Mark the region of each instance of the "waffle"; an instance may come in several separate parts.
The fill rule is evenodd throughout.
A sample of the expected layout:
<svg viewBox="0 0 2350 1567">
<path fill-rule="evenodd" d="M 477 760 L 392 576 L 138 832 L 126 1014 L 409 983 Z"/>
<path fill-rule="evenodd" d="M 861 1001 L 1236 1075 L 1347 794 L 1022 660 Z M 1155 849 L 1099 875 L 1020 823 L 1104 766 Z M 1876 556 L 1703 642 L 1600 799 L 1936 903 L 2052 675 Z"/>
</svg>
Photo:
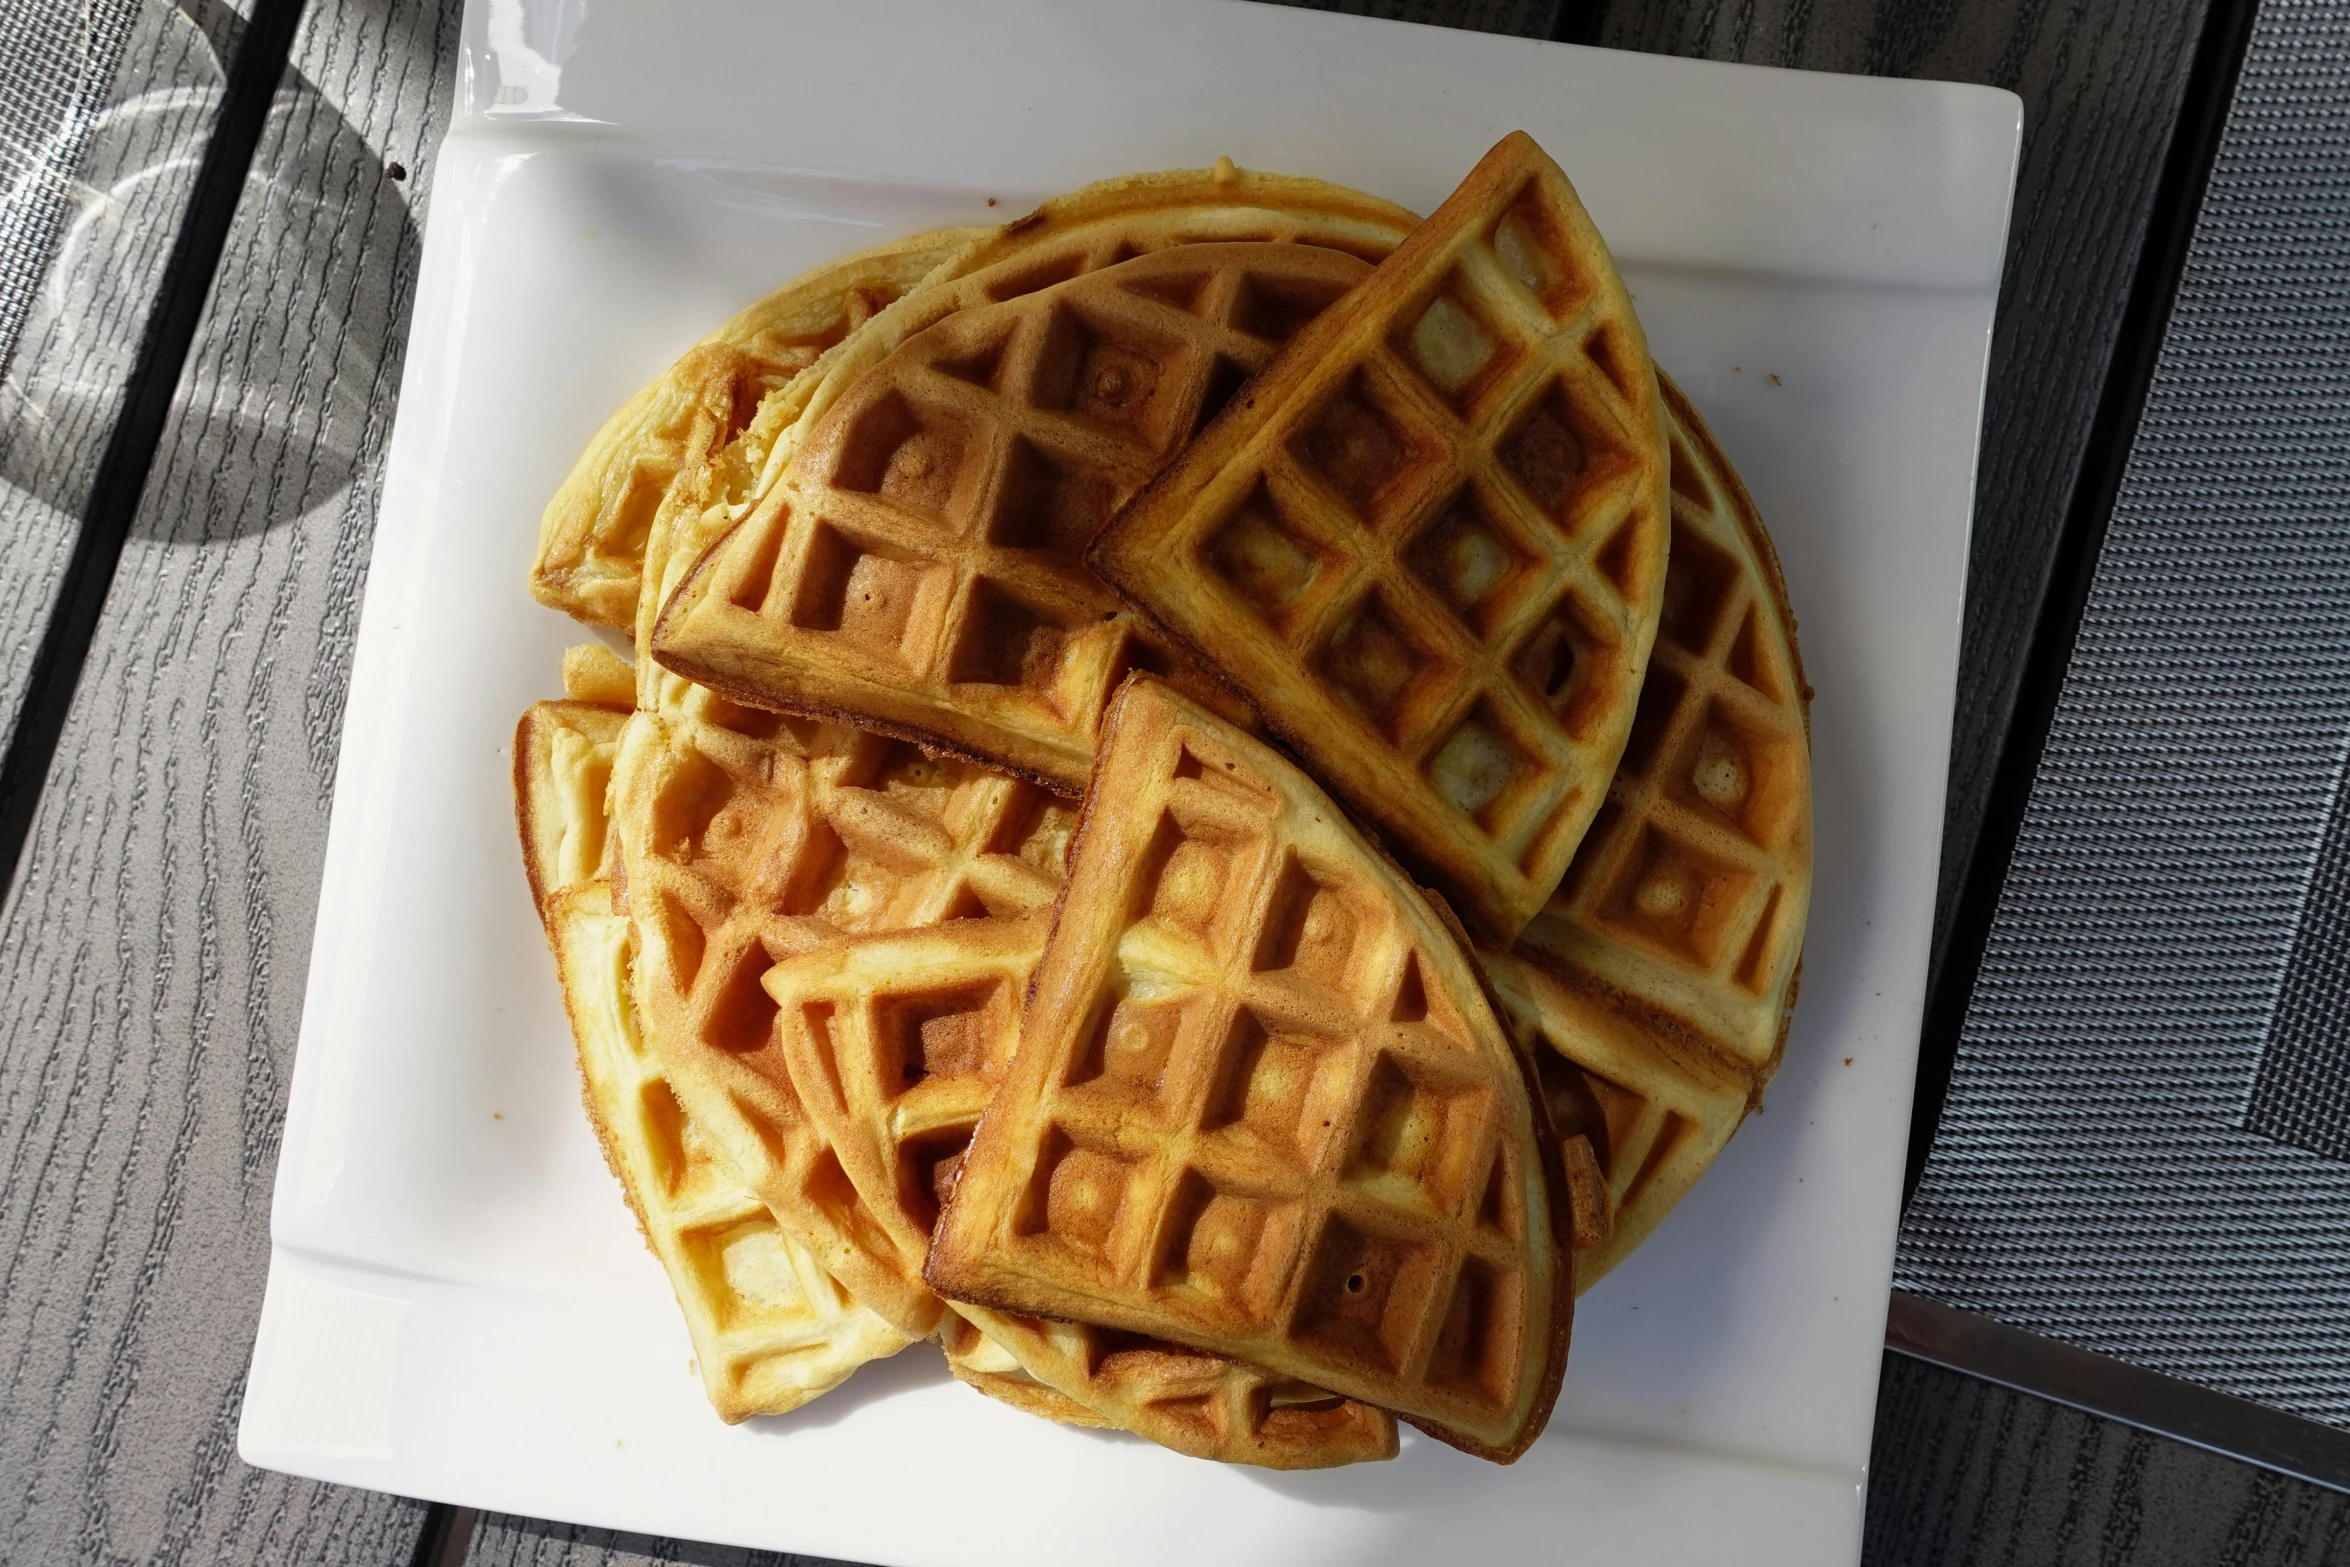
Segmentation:
<svg viewBox="0 0 2350 1567">
<path fill-rule="evenodd" d="M 688 352 L 606 421 L 544 512 L 530 586 L 538 601 L 588 622 L 626 631 L 632 626 L 640 587 L 638 564 L 646 535 L 679 483 L 742 433 L 764 401 L 778 393 L 865 320 L 991 232 L 985 229 L 948 229 L 920 235 L 819 268 L 756 303 Z"/>
<path fill-rule="evenodd" d="M 994 302 L 1135 256 L 1188 244 L 1245 241 L 1310 243 L 1376 261 L 1391 251 L 1418 218 L 1389 202 L 1322 181 L 1237 170 L 1227 161 L 1213 169 L 1121 177 L 1057 198 L 997 229 L 940 230 L 824 268 L 779 290 L 729 323 L 608 420 L 548 508 L 532 581 L 540 601 L 592 622 L 626 630 L 640 598 L 655 610 L 667 595 L 657 575 L 646 592 L 641 568 L 649 537 L 673 530 L 689 561 L 744 514 L 788 456 L 800 431 L 908 336 L 960 310 Z"/>
<path fill-rule="evenodd" d="M 1388 256 L 1420 221 L 1416 214 L 1371 195 L 1318 180 L 1242 170 L 1225 158 L 1212 169 L 1122 176 L 1051 199 L 960 253 L 920 288 L 879 314 L 827 356 L 798 401 L 803 422 L 817 421 L 864 376 L 912 337 L 954 314 L 1023 296 L 1127 260 L 1190 245 L 1249 242 L 1302 244 L 1344 252 L 1374 264 Z"/>
<path fill-rule="evenodd" d="M 1570 184 L 1528 136 L 1503 140 L 1362 288 L 1322 316 L 1099 537 L 1090 557 L 1096 571 L 1195 655 L 1226 673 L 1320 776 L 1389 834 L 1399 851 L 1488 935 L 1511 939 L 1555 888 L 1601 801 L 1628 733 L 1663 594 L 1669 528 L 1667 438 L 1653 367 L 1627 292 Z"/>
<path fill-rule="evenodd" d="M 623 739 L 612 782 L 620 866 L 636 940 L 636 994 L 648 1035 L 689 1115 L 741 1165 L 748 1182 L 855 1296 L 907 1334 L 924 1337 L 938 1326 L 940 1306 L 864 1207 L 777 1067 L 763 1072 L 755 1056 L 773 1040 L 775 1009 L 759 982 L 775 961 L 865 930 L 900 928 L 975 914 L 1016 914 L 1044 907 L 1058 889 L 1070 811 L 1032 785 L 924 755 L 913 747 L 870 734 L 743 709 L 704 692 L 692 704 L 635 714 Z"/>
<path fill-rule="evenodd" d="M 1314 243 L 1377 259 L 1393 247 L 1417 219 L 1388 202 L 1321 181 L 1237 170 L 1227 162 L 1211 170 L 1122 177 L 1063 196 L 1000 228 L 941 229 L 849 258 L 788 284 L 722 327 L 607 421 L 546 511 L 532 581 L 539 601 L 594 623 L 627 630 L 641 586 L 637 568 L 646 535 L 664 513 L 721 506 L 738 517 L 786 455 L 807 411 L 820 411 L 911 333 L 952 312 L 1151 250 L 1208 241 L 1271 240 Z M 923 297 L 904 311 L 886 307 L 912 292 Z"/>
<path fill-rule="evenodd" d="M 1563 1137 L 1588 1132 L 1610 1189 L 1611 1220 L 1598 1244 L 1576 1258 L 1578 1287 L 1588 1287 L 1638 1245 L 1720 1150 L 1777 1067 L 1793 1008 L 1812 872 L 1811 789 L 1805 685 L 1785 588 L 1770 541 L 1742 484 L 1687 399 L 1666 379 L 1663 390 L 1672 422 L 1674 535 L 1662 623 L 1630 742 L 1603 809 L 1557 894 L 1521 936 L 1512 959 L 1487 958 L 1498 993 L 1526 1026 L 1556 1048 L 1544 1066 Z"/>
<path fill-rule="evenodd" d="M 588 1118 L 644 1235 L 679 1299 L 708 1398 L 727 1422 L 791 1410 L 835 1386 L 864 1362 L 896 1353 L 911 1341 L 854 1302 L 776 1222 L 685 1118 L 643 1039 L 629 989 L 628 924 L 612 908 L 610 883 L 601 875 L 604 791 L 624 713 L 580 702 L 539 703 L 526 713 L 517 731 L 516 807 L 533 890 L 557 964 L 578 1051 Z"/>
<path fill-rule="evenodd" d="M 858 379 L 800 439 L 788 473 L 691 575 L 662 613 L 651 647 L 667 668 L 745 701 L 861 724 L 974 758 L 1074 794 L 1090 766 L 1103 707 L 1119 679 L 1135 666 L 1177 675 L 1189 663 L 1137 639 L 1137 620 L 1089 573 L 1081 558 L 1095 531 L 1295 329 L 1363 277 L 1369 267 L 1344 252 L 1297 244 L 1195 244 L 1140 257 L 1000 302 L 960 310 L 915 335 Z M 1193 671 L 1188 686 L 1204 698 L 1217 688 Z"/>
<path fill-rule="evenodd" d="M 534 906 L 544 918 L 556 894 L 583 884 L 603 874 L 608 824 L 605 801 L 615 751 L 628 713 L 584 700 L 538 703 L 526 711 L 516 728 L 512 779 L 523 859 Z"/>
<path fill-rule="evenodd" d="M 1501 1031 L 1452 928 L 1295 767 L 1157 681 L 1136 676 L 1115 701 L 1047 950 L 1032 987 L 1018 1055 L 966 1154 L 931 1249 L 928 1277 L 950 1299 L 1143 1333 L 1219 1352 L 1397 1412 L 1441 1439 L 1487 1457 L 1512 1459 L 1541 1431 L 1562 1374 L 1572 1294 L 1552 1225 L 1563 1213 L 1557 1150 L 1524 1061 Z"/>
<path fill-rule="evenodd" d="M 1020 920 L 967 919 L 916 931 L 871 936 L 821 948 L 772 966 L 762 980 L 779 1018 L 777 1037 L 791 1087 L 873 1217 L 918 1273 L 942 1198 L 1017 1041 L 1023 992 L 1043 946 L 1046 922 L 1040 915 Z M 1393 1418 L 1384 1412 L 1212 1354 L 1102 1330 L 965 1307 L 969 1333 L 948 1322 L 941 1335 L 958 1376 L 994 1396 L 1058 1419 L 1123 1427 L 1190 1455 L 1294 1470 L 1388 1457 L 1397 1450 Z"/>
</svg>

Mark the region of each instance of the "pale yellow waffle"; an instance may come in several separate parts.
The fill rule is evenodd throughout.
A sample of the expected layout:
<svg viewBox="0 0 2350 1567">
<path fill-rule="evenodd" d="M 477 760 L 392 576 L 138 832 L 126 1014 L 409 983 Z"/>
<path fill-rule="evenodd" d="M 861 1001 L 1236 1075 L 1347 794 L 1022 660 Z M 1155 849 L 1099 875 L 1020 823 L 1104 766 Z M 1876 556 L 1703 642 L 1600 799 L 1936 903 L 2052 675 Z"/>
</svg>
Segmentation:
<svg viewBox="0 0 2350 1567">
<path fill-rule="evenodd" d="M 613 912 L 609 881 L 601 874 L 605 803 L 603 785 L 624 713 L 580 702 L 539 703 L 526 713 L 516 733 L 517 813 L 532 885 L 556 960 L 577 1048 L 587 1115 L 642 1231 L 677 1294 L 709 1400 L 727 1421 L 788 1411 L 831 1388 L 868 1360 L 894 1354 L 911 1340 L 856 1303 L 775 1220 L 686 1119 L 642 1035 L 630 990 L 628 921 Z"/>
<path fill-rule="evenodd" d="M 1133 667 L 1184 677 L 1188 662 L 1137 636 L 1137 620 L 1082 564 L 1096 531 L 1290 335 L 1369 272 L 1354 255 L 1304 244 L 1181 245 L 944 317 L 872 366 L 798 437 L 789 469 L 670 599 L 652 638 L 653 653 L 667 668 L 747 702 L 860 724 L 945 749 L 1074 793 L 1089 769 L 1107 696 Z M 1212 681 L 1190 672 L 1194 694 L 1222 699 Z"/>
<path fill-rule="evenodd" d="M 1299 334 L 1273 366 L 1096 541 L 1095 569 L 1201 659 L 1225 672 L 1326 782 L 1387 832 L 1397 849 L 1489 935 L 1511 939 L 1555 888 L 1601 801 L 1629 731 L 1666 581 L 1668 460 L 1663 411 L 1644 336 L 1613 263 L 1565 176 L 1523 132 L 1503 140 L 1365 284 Z"/>
<path fill-rule="evenodd" d="M 855 328 L 994 230 L 963 227 L 919 235 L 818 268 L 751 306 L 691 350 L 606 420 L 544 513 L 530 585 L 539 601 L 582 620 L 624 630 L 632 627 L 640 588 L 638 565 L 654 519 L 679 485 L 742 434 L 760 409 Z"/>
<path fill-rule="evenodd" d="M 1293 765 L 1153 679 L 1135 676 L 1114 702 L 1051 938 L 1031 991 L 1019 1052 L 963 1161 L 930 1253 L 929 1280 L 955 1300 L 1145 1333 L 1215 1351 L 1393 1410 L 1445 1441 L 1506 1461 L 1540 1434 L 1563 1371 L 1572 1289 L 1552 1225 L 1563 1213 L 1557 1147 L 1525 1061 L 1498 1025 L 1455 930 Z"/>
<path fill-rule="evenodd" d="M 1783 580 L 1768 535 L 1736 474 L 1683 394 L 1667 379 L 1663 390 L 1672 420 L 1674 536 L 1663 620 L 1630 742 L 1599 817 L 1556 896 L 1521 936 L 1512 959 L 1488 958 L 1499 995 L 1574 1068 L 1548 1072 L 1563 1137 L 1587 1130 L 1610 1188 L 1612 1217 L 1597 1245 L 1577 1256 L 1578 1287 L 1593 1283 L 1645 1239 L 1729 1138 L 1778 1065 L 1792 1011 L 1812 878 L 1811 785 L 1805 686 Z"/>
<path fill-rule="evenodd" d="M 515 731 L 512 782 L 524 865 L 535 906 L 543 917 L 557 894 L 603 875 L 608 824 L 606 797 L 614 756 L 629 712 L 587 700 L 537 703 L 525 712 Z"/>
<path fill-rule="evenodd" d="M 1044 944 L 1045 920 L 1041 914 L 1022 919 L 972 919 L 834 944 L 775 964 L 762 980 L 778 1011 L 777 1040 L 795 1094 L 878 1223 L 918 1274 L 944 1194 L 1017 1042 L 1023 992 Z M 958 1308 L 975 1332 L 945 1323 L 941 1335 L 958 1376 L 996 1397 L 1061 1419 L 1123 1427 L 1193 1456 L 1297 1470 L 1388 1457 L 1397 1450 L 1393 1418 L 1384 1412 L 1216 1355 L 1159 1342 L 974 1307 Z"/>
</svg>

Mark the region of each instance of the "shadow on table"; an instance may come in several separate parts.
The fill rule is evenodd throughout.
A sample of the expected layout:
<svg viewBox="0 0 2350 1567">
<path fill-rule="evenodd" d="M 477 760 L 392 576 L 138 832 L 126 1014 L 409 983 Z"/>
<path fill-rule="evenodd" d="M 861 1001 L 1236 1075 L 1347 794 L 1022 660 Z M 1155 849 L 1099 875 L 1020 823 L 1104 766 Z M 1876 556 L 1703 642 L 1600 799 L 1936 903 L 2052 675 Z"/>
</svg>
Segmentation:
<svg viewBox="0 0 2350 1567">
<path fill-rule="evenodd" d="M 405 194 L 378 153 L 310 81 L 293 73 L 276 96 L 205 308 L 209 317 L 259 323 L 243 334 L 201 333 L 174 395 L 182 412 L 157 459 L 159 479 L 173 462 L 203 463 L 215 494 L 243 498 L 194 520 L 209 540 L 246 536 L 298 519 L 349 483 L 358 469 L 364 431 L 397 389 L 420 237 Z M 123 76 L 140 87 L 109 106 L 90 136 L 71 212 L 0 385 L 0 478 L 68 515 L 80 515 L 124 399 L 153 307 L 169 286 L 173 249 L 225 86 L 221 30 L 174 7 L 148 7 Z M 140 520 L 170 515 L 175 508 L 144 508 Z"/>
</svg>

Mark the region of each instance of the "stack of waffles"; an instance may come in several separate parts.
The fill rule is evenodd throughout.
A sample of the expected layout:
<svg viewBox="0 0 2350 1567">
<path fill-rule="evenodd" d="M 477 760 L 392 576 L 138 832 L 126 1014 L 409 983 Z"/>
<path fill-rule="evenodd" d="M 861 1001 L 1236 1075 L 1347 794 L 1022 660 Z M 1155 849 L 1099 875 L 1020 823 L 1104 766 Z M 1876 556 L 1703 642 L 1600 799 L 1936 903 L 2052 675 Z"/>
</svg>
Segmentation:
<svg viewBox="0 0 2350 1567">
<path fill-rule="evenodd" d="M 563 696 L 523 715 L 513 757 L 524 861 L 576 1034 L 587 1115 L 684 1312 L 710 1402 L 728 1421 L 793 1410 L 873 1360 L 934 1339 L 957 1379 L 1036 1416 L 1129 1431 L 1191 1456 L 1299 1469 L 1393 1456 L 1398 1423 L 1504 1463 L 1539 1436 L 1563 1376 L 1573 1299 L 1653 1230 L 1761 1097 L 1786 1037 L 1811 875 L 1807 699 L 1777 560 L 1736 474 L 1650 355 L 1628 294 L 1569 182 L 1528 137 L 1512 135 L 1426 220 L 1353 190 L 1233 168 L 1110 180 L 1001 227 L 928 233 L 809 274 L 728 323 L 612 417 L 548 508 L 531 585 L 540 601 L 618 634 L 566 657 Z"/>
</svg>

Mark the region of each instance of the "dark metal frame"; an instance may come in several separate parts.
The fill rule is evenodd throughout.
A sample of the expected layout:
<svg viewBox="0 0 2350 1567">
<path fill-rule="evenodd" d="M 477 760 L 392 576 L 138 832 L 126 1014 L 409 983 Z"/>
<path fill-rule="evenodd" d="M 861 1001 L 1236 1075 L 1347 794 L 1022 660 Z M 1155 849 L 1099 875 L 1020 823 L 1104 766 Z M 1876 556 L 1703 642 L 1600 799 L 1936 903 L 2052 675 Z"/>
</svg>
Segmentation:
<svg viewBox="0 0 2350 1567">
<path fill-rule="evenodd" d="M 1900 1291 L 1893 1292 L 1885 1341 L 1889 1350 L 2322 1485 L 2350 1493 L 2350 1433 L 2301 1418 Z"/>
</svg>

